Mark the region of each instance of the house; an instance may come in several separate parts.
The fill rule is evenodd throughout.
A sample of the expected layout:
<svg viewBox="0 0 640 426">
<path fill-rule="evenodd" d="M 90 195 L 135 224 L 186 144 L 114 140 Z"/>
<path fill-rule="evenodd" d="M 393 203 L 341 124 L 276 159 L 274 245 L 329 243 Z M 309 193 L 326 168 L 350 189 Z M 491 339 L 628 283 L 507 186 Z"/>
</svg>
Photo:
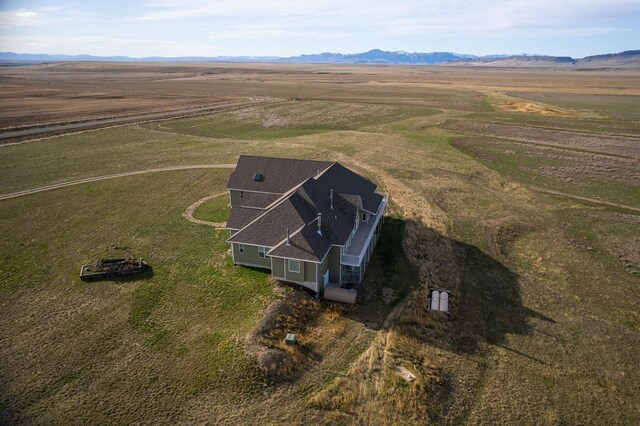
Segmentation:
<svg viewBox="0 0 640 426">
<path fill-rule="evenodd" d="M 317 161 L 251 156 L 241 156 L 234 171 L 230 176 L 227 187 L 230 197 L 231 211 L 227 226 L 234 264 L 269 269 L 274 279 L 298 284 L 312 290 L 320 297 L 324 297 L 326 287 L 339 288 L 346 284 L 355 284 L 361 282 L 381 228 L 382 219 L 388 198 L 376 192 L 377 185 L 336 162 Z"/>
</svg>

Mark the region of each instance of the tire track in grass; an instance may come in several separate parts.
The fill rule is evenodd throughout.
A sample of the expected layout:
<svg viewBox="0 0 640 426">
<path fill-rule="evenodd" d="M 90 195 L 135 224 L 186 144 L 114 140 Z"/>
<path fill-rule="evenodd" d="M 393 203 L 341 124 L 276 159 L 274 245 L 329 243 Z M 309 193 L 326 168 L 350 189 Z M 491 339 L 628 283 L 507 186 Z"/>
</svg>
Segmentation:
<svg viewBox="0 0 640 426">
<path fill-rule="evenodd" d="M 105 180 L 110 179 L 158 172 L 187 170 L 198 169 L 232 169 L 236 167 L 235 163 L 231 164 L 207 164 L 193 165 L 171 166 L 142 170 L 125 172 L 99 176 L 91 177 L 53 184 L 12 193 L 0 195 L 0 201 L 38 193 L 67 187 L 77 185 Z"/>
<path fill-rule="evenodd" d="M 213 222 L 197 219 L 193 217 L 194 210 L 207 201 L 223 196 L 227 194 L 227 192 L 221 192 L 203 198 L 197 201 L 192 204 L 182 213 L 182 217 L 189 221 L 193 223 L 211 226 L 217 229 L 226 229 L 226 222 Z"/>
</svg>

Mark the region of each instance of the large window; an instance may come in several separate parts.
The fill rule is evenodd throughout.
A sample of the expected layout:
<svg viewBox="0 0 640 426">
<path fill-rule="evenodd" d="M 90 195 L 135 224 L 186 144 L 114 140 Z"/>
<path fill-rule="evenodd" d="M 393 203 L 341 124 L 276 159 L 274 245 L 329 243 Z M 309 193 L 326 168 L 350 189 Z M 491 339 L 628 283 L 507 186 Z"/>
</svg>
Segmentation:
<svg viewBox="0 0 640 426">
<path fill-rule="evenodd" d="M 267 253 L 269 249 L 268 247 L 264 247 L 260 246 L 259 248 L 258 246 L 258 254 L 260 258 L 268 258 Z"/>
<path fill-rule="evenodd" d="M 299 273 L 300 271 L 300 261 L 296 260 L 293 260 L 289 259 L 288 262 L 288 271 L 290 272 Z"/>
<path fill-rule="evenodd" d="M 238 251 L 240 254 L 244 254 L 244 245 L 242 244 L 238 244 Z"/>
</svg>

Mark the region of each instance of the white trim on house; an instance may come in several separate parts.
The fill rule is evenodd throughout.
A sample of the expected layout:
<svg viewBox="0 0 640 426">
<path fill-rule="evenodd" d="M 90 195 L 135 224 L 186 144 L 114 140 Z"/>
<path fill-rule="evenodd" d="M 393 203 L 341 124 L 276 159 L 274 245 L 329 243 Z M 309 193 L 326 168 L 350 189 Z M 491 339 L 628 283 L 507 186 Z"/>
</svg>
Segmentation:
<svg viewBox="0 0 640 426">
<path fill-rule="evenodd" d="M 320 172 L 316 174 L 313 178 L 316 179 L 323 175 L 324 173 L 332 167 L 338 163 L 336 162 L 332 162 L 330 165 Z"/>
<path fill-rule="evenodd" d="M 386 210 L 388 200 L 385 196 L 382 202 L 379 207 L 374 220 L 371 228 L 360 251 L 357 255 L 353 254 L 341 254 L 341 259 L 340 261 L 341 265 L 347 265 L 356 267 L 362 264 L 364 259 L 366 258 L 370 247 L 377 228 L 383 217 Z M 352 261 L 351 263 L 346 259 L 350 258 L 357 258 L 357 263 Z"/>
<path fill-rule="evenodd" d="M 288 282 L 300 285 L 314 291 L 318 292 L 318 288 L 317 283 L 313 282 L 294 280 L 281 277 L 274 276 L 272 275 L 273 278 L 277 280 Z"/>
<path fill-rule="evenodd" d="M 260 191 L 241 189 L 231 188 L 227 188 L 228 191 L 238 191 L 247 192 L 258 193 L 276 195 L 281 195 L 281 193 L 269 192 L 264 191 Z"/>
<path fill-rule="evenodd" d="M 239 262 L 233 264 L 237 265 L 253 267 L 266 270 L 270 270 L 271 271 L 268 266 L 261 265 L 249 263 Z M 272 274 L 271 274 L 272 276 L 274 275 Z"/>
<path fill-rule="evenodd" d="M 290 259 L 301 260 L 306 262 L 317 263 L 322 263 L 329 253 L 333 246 L 340 246 L 336 244 L 332 244 L 319 262 L 318 261 L 288 257 L 273 255 L 269 254 L 270 257 L 273 257 L 285 259 Z M 304 227 L 308 226 L 317 221 L 317 217 L 310 222 L 304 225 L 299 228 L 294 232 L 289 235 L 289 239 L 290 238 L 296 235 L 304 229 Z M 285 243 L 287 239 L 286 237 L 271 248 L 270 252 Z"/>
<path fill-rule="evenodd" d="M 279 203 L 280 202 L 286 200 L 286 198 L 294 192 L 310 179 L 314 179 L 312 178 L 308 178 L 299 184 L 295 186 L 286 192 L 279 198 L 274 201 L 269 205 L 265 208 L 265 210 L 269 210 L 274 207 L 276 207 Z"/>
<path fill-rule="evenodd" d="M 296 190 L 304 183 L 308 180 L 308 179 L 298 185 L 291 190 L 284 194 L 279 198 L 265 208 L 263 213 L 258 216 L 253 220 L 245 225 L 238 233 L 242 232 L 246 228 L 261 218 L 266 214 L 270 212 L 270 210 L 285 201 L 292 191 Z M 232 237 L 231 237 L 226 241 L 229 242 Z"/>
<path fill-rule="evenodd" d="M 260 207 L 250 206 L 249 206 L 238 205 L 234 207 L 237 208 L 243 208 L 250 209 L 261 210 L 265 210 L 265 209 Z"/>
<path fill-rule="evenodd" d="M 309 224 L 304 224 L 306 225 L 303 225 L 292 233 L 290 233 L 289 238 L 290 238 L 299 233 L 304 227 L 308 225 Z M 280 246 L 287 241 L 287 240 L 286 236 L 284 239 L 277 243 L 272 247 L 270 251 L 275 249 Z"/>
<path fill-rule="evenodd" d="M 296 260 L 309 263 L 313 263 L 317 264 L 322 262 L 312 260 L 302 259 L 291 257 L 278 256 L 274 255 L 269 255 L 269 257 L 273 258 L 286 259 L 284 260 L 289 259 Z"/>
<path fill-rule="evenodd" d="M 240 242 L 227 242 L 230 244 L 239 244 L 247 246 L 261 247 L 262 246 L 268 247 L 268 246 L 257 244 L 246 243 Z"/>
</svg>

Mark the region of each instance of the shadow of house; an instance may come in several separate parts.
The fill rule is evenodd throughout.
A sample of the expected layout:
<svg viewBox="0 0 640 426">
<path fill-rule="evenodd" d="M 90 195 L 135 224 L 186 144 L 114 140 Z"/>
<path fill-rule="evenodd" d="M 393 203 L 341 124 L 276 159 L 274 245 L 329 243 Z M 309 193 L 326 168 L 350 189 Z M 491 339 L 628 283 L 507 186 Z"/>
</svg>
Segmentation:
<svg viewBox="0 0 640 426">
<path fill-rule="evenodd" d="M 498 260 L 475 246 L 447 237 L 417 221 L 386 217 L 380 240 L 372 258 L 371 266 L 363 282 L 357 288 L 362 302 L 347 313 L 348 318 L 364 323 L 374 329 L 381 328 L 407 329 L 413 337 L 419 336 L 423 343 L 458 353 L 477 354 L 485 344 L 503 345 L 507 334 L 530 334 L 532 330 L 528 322 L 531 317 L 554 323 L 554 320 L 523 306 L 520 293 L 519 276 Z M 435 288 L 442 288 L 452 290 L 448 314 L 429 311 L 429 291 Z M 385 303 L 382 292 L 386 288 L 393 292 L 394 299 Z"/>
<path fill-rule="evenodd" d="M 519 276 L 496 257 L 472 245 L 450 238 L 427 226 L 421 221 L 386 217 L 381 236 L 364 281 L 358 288 L 360 302 L 346 312 L 346 317 L 381 331 L 369 346 L 351 366 L 346 375 L 340 377 L 313 397 L 312 402 L 318 408 L 342 411 L 392 424 L 408 419 L 450 424 L 463 423 L 471 406 L 471 402 L 491 364 L 488 354 L 491 348 L 498 346 L 534 361 L 541 362 L 528 354 L 509 347 L 508 335 L 533 333 L 530 319 L 552 320 L 523 306 Z M 449 313 L 429 311 L 429 292 L 434 289 L 447 289 L 451 291 Z M 394 372 L 399 365 L 415 375 L 415 380 L 408 384 Z M 370 417 L 373 408 L 379 417 Z"/>
</svg>

